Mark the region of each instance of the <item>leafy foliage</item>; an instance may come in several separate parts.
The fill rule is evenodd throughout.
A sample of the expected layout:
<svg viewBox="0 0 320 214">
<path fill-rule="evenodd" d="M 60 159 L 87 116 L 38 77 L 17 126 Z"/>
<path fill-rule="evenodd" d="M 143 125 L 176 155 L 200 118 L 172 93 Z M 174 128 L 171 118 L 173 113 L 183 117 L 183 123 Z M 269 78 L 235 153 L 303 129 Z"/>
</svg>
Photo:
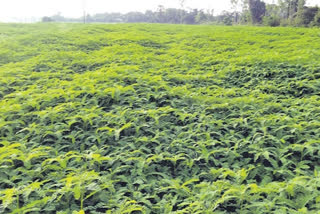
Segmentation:
<svg viewBox="0 0 320 214">
<path fill-rule="evenodd" d="M 320 30 L 314 29 L 194 26 L 183 26 L 140 24 L 101 25 L 55 24 L 9 25 L 0 23 L 0 154 L 0 213 L 226 213 L 315 213 L 320 210 L 320 181 L 319 166 L 320 162 L 319 127 Z"/>
</svg>

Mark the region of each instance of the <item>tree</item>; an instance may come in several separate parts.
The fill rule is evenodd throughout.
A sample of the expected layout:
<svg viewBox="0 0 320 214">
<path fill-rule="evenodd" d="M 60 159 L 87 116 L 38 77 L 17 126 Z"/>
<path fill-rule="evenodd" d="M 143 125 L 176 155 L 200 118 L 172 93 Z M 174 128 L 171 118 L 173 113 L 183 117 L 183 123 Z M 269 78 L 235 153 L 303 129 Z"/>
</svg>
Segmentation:
<svg viewBox="0 0 320 214">
<path fill-rule="evenodd" d="M 300 13 L 297 19 L 297 25 L 301 26 L 305 26 L 305 27 L 310 25 L 314 25 L 316 20 L 314 19 L 317 19 L 317 15 L 319 12 L 320 11 L 318 7 L 304 7 L 303 11 Z"/>
<path fill-rule="evenodd" d="M 184 13 L 183 14 L 184 8 L 184 7 L 186 0 L 179 0 L 181 12 L 180 15 L 180 23 L 183 23 L 183 19 Z"/>
<path fill-rule="evenodd" d="M 127 13 L 125 17 L 126 17 L 126 20 L 125 21 L 129 23 L 145 22 L 146 21 L 145 19 L 145 15 L 143 13 L 139 12 L 130 12 L 128 13 Z"/>
<path fill-rule="evenodd" d="M 306 0 L 298 0 L 298 12 L 303 10 L 306 3 Z"/>
<path fill-rule="evenodd" d="M 250 22 L 251 22 L 251 16 L 249 8 L 249 0 L 241 0 L 241 4 L 240 2 L 241 7 L 241 11 L 240 22 L 244 24 L 246 24 Z"/>
<path fill-rule="evenodd" d="M 318 11 L 314 18 L 314 21 L 312 23 L 313 26 L 317 26 L 320 27 L 320 9 L 318 9 Z"/>
<path fill-rule="evenodd" d="M 288 15 L 289 18 L 293 18 L 298 11 L 299 0 L 291 0 L 291 1 L 289 0 Z"/>
<path fill-rule="evenodd" d="M 51 15 L 51 19 L 52 19 L 57 22 L 61 22 L 66 21 L 65 18 L 66 17 L 63 17 L 61 12 L 58 12 L 58 13 L 52 16 Z"/>
<path fill-rule="evenodd" d="M 203 10 L 200 10 L 197 15 L 196 14 L 195 20 L 197 24 L 203 23 L 209 21 L 207 15 L 208 14 L 205 14 Z"/>
<path fill-rule="evenodd" d="M 233 22 L 236 23 L 243 22 L 241 23 L 246 23 L 249 21 L 248 17 L 250 16 L 249 7 L 249 0 L 230 0 L 231 6 L 232 6 L 233 14 L 232 13 L 233 18 Z"/>
<path fill-rule="evenodd" d="M 234 14 L 235 14 L 234 19 L 234 23 L 238 23 L 238 15 L 237 11 L 238 13 L 239 1 L 241 0 L 231 0 L 231 3 Z"/>
<path fill-rule="evenodd" d="M 280 19 L 281 11 L 279 5 L 273 4 L 267 4 L 266 7 L 266 12 L 264 17 L 263 18 L 263 24 L 269 26 L 275 27 L 280 25 Z"/>
<path fill-rule="evenodd" d="M 228 25 L 232 25 L 234 19 L 233 12 L 223 11 L 222 14 L 218 15 L 219 16 L 214 17 L 214 21 L 218 24 Z"/>
<path fill-rule="evenodd" d="M 263 24 L 267 26 L 275 27 L 280 25 L 280 18 L 276 16 L 264 16 L 263 19 Z"/>
<path fill-rule="evenodd" d="M 306 0 L 299 0 L 298 2 L 298 6 L 297 13 L 295 15 L 295 25 L 300 26 L 304 25 L 303 22 L 304 24 L 303 18 L 304 20 L 304 12 L 305 8 Z"/>
<path fill-rule="evenodd" d="M 152 23 L 156 22 L 156 17 L 154 12 L 150 10 L 147 10 L 145 13 L 145 17 L 147 21 L 147 22 L 151 22 Z"/>
<path fill-rule="evenodd" d="M 45 16 L 43 17 L 42 18 L 42 22 L 53 22 L 54 21 L 51 17 Z"/>
<path fill-rule="evenodd" d="M 282 15 L 281 13 L 282 18 L 287 19 L 293 19 L 297 12 L 298 12 L 299 8 L 302 9 L 306 2 L 306 0 L 278 0 L 279 4 L 279 5 L 281 9 Z"/>
<path fill-rule="evenodd" d="M 159 5 L 156 13 L 156 18 L 157 22 L 161 23 L 165 23 L 165 7 L 163 5 Z"/>
<path fill-rule="evenodd" d="M 176 24 L 181 23 L 181 20 L 180 15 L 183 11 L 180 10 L 175 8 L 169 8 L 165 10 L 166 23 L 172 23 Z"/>
<path fill-rule="evenodd" d="M 249 10 L 251 15 L 251 19 L 253 24 L 261 23 L 262 21 L 262 19 L 266 12 L 266 5 L 263 1 L 259 0 L 249 0 Z"/>
</svg>

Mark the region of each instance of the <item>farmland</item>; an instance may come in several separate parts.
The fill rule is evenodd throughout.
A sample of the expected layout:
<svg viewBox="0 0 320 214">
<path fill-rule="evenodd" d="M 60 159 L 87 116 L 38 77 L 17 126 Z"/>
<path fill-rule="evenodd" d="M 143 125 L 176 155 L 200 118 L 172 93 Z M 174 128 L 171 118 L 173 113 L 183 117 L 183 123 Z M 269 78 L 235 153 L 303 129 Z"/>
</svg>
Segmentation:
<svg viewBox="0 0 320 214">
<path fill-rule="evenodd" d="M 92 24 L 0 24 L 0 213 L 173 213 L 318 213 L 320 208 L 320 29 L 204 26 L 141 24 L 118 24 L 114 25 Z"/>
</svg>

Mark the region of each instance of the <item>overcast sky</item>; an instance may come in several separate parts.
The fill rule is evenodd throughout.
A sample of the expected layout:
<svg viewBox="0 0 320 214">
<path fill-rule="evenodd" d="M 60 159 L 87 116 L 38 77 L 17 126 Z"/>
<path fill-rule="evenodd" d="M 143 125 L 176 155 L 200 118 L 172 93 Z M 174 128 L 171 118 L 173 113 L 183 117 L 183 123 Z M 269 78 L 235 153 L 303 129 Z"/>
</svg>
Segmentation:
<svg viewBox="0 0 320 214">
<path fill-rule="evenodd" d="M 35 17 L 50 16 L 55 14 L 61 12 L 63 16 L 72 17 L 80 17 L 83 13 L 83 2 L 85 2 L 86 11 L 90 14 L 93 14 L 103 12 L 119 12 L 140 11 L 144 11 L 148 9 L 155 10 L 159 4 L 168 7 L 180 8 L 179 0 L 0 0 L 0 21 L 7 21 L 22 20 L 26 18 Z M 214 9 L 214 13 L 218 14 L 225 10 L 230 10 L 230 0 L 186 0 L 185 7 L 203 9 Z M 308 0 L 308 4 L 320 4 L 320 0 Z M 277 0 L 264 0 L 267 2 L 277 2 Z M 14 17 L 19 19 L 13 19 Z"/>
</svg>

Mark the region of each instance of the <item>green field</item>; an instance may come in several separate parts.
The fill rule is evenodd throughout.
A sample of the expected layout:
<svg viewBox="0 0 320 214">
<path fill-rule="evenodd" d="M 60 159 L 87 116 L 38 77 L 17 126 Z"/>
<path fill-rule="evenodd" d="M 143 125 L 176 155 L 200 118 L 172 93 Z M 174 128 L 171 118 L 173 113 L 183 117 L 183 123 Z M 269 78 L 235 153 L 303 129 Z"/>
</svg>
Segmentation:
<svg viewBox="0 0 320 214">
<path fill-rule="evenodd" d="M 0 24 L 0 213 L 77 213 L 81 214 L 108 213 L 188 213 L 320 213 L 320 29 L 168 25 L 146 24 L 117 24 L 113 25 L 95 24 Z"/>
</svg>

